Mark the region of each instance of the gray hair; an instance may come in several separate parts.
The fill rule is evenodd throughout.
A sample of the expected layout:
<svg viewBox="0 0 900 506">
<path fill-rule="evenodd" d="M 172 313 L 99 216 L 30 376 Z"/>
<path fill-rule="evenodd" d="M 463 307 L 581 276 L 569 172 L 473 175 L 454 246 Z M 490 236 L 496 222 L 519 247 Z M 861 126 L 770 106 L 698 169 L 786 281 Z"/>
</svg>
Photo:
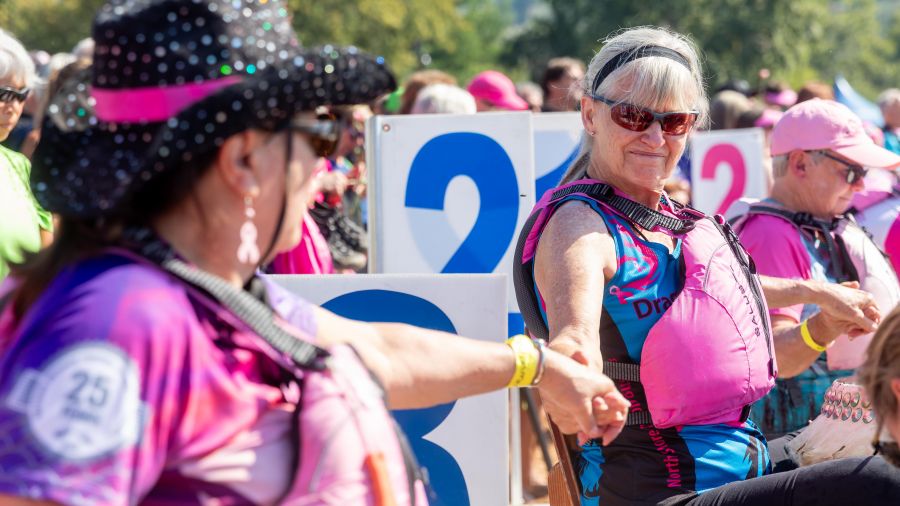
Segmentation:
<svg viewBox="0 0 900 506">
<path fill-rule="evenodd" d="M 90 36 L 79 41 L 73 48 L 71 52 L 75 57 L 77 59 L 81 59 L 92 60 L 95 46 L 95 42 Z"/>
<path fill-rule="evenodd" d="M 622 96 L 618 97 L 620 101 L 660 108 L 666 106 L 682 110 L 698 110 L 699 114 L 696 126 L 701 129 L 707 124 L 709 107 L 703 81 L 699 52 L 693 42 L 685 36 L 662 28 L 645 26 L 622 30 L 605 39 L 602 49 L 591 59 L 582 86 L 587 97 L 593 94 L 607 95 L 625 79 L 632 79 L 633 84 Z M 676 51 L 688 61 L 690 69 L 686 69 L 682 64 L 665 57 L 646 57 L 633 60 L 611 73 L 595 90 L 591 89 L 594 78 L 607 62 L 620 53 L 633 51 L 648 45 L 660 46 Z M 585 132 L 582 137 L 580 152 L 563 177 L 561 183 L 566 183 L 585 177 L 591 153 L 591 137 Z"/>
<path fill-rule="evenodd" d="M 32 88 L 40 84 L 35 70 L 35 66 L 33 61 L 21 43 L 8 32 L 0 28 L 0 79 L 14 79 L 24 82 L 26 87 Z"/>
<path fill-rule="evenodd" d="M 878 96 L 877 103 L 882 109 L 894 101 L 900 101 L 900 89 L 896 88 L 891 88 L 884 91 Z"/>
<path fill-rule="evenodd" d="M 788 159 L 788 154 L 781 154 L 783 155 L 778 155 L 772 158 L 772 172 L 773 178 L 778 178 L 782 177 L 787 173 Z"/>
<path fill-rule="evenodd" d="M 785 176 L 787 173 L 790 152 L 783 154 L 772 157 L 772 172 L 773 178 L 779 178 Z M 807 152 L 815 162 L 819 162 L 824 156 L 823 150 L 817 150 Z"/>
<path fill-rule="evenodd" d="M 474 97 L 467 91 L 459 87 L 447 84 L 438 83 L 426 86 L 418 94 L 411 110 L 411 114 L 433 114 L 437 113 L 458 114 L 473 114 L 477 111 Z"/>
</svg>

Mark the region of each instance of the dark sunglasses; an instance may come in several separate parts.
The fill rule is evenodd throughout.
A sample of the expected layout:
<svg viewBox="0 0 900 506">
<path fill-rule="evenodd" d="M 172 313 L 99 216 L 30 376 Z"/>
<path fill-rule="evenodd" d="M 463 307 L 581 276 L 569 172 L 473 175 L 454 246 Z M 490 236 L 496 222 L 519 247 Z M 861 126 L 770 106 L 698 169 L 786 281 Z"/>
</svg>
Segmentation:
<svg viewBox="0 0 900 506">
<path fill-rule="evenodd" d="M 30 92 L 30 89 L 26 87 L 19 90 L 10 87 L 0 86 L 0 102 L 7 103 L 11 102 L 14 100 L 23 103 L 27 98 Z"/>
<path fill-rule="evenodd" d="M 630 131 L 642 132 L 648 129 L 655 120 L 659 122 L 663 133 L 670 135 L 682 135 L 688 132 L 694 124 L 699 114 L 699 111 L 672 112 L 658 113 L 649 109 L 626 103 L 614 101 L 599 95 L 591 95 L 593 99 L 609 105 L 611 118 L 616 124 Z"/>
<path fill-rule="evenodd" d="M 330 115 L 320 115 L 316 118 L 296 118 L 291 121 L 289 127 L 291 131 L 302 133 L 308 137 L 311 146 L 318 157 L 326 158 L 334 153 L 340 138 L 340 122 Z"/>
<path fill-rule="evenodd" d="M 846 182 L 851 185 L 857 181 L 862 179 L 867 175 L 868 169 L 858 164 L 853 164 L 832 155 L 825 151 L 820 151 L 821 154 L 826 157 L 842 164 L 847 167 L 846 178 Z"/>
</svg>

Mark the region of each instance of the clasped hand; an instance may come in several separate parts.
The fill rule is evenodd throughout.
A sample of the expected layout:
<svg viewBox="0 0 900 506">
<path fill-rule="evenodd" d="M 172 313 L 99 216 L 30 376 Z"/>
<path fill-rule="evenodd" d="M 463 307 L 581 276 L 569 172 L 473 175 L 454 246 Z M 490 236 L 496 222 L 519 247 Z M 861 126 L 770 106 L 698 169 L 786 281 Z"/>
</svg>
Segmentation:
<svg viewBox="0 0 900 506">
<path fill-rule="evenodd" d="M 544 409 L 563 433 L 577 433 L 580 444 L 589 439 L 601 439 L 606 446 L 616 438 L 625 425 L 630 404 L 616 388 L 612 380 L 594 368 L 587 366 L 588 361 L 576 352 L 571 358 L 548 349 L 546 353 L 547 367 L 544 377 L 539 386 Z"/>
</svg>

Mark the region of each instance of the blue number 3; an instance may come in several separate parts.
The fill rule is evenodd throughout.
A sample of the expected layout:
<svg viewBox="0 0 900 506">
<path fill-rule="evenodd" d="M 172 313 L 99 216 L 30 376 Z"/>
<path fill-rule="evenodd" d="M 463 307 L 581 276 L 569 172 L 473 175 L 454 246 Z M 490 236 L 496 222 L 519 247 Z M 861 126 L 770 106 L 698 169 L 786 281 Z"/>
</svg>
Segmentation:
<svg viewBox="0 0 900 506">
<path fill-rule="evenodd" d="M 441 447 L 423 438 L 445 420 L 452 410 L 455 402 L 424 409 L 392 411 L 394 416 L 409 438 L 414 453 L 421 464 L 428 469 L 431 485 L 437 497 L 429 501 L 434 506 L 469 506 L 470 502 L 465 479 L 458 464 L 451 454 Z M 404 293 L 382 290 L 364 290 L 343 295 L 326 302 L 322 307 L 343 317 L 370 322 L 385 322 L 404 323 L 455 334 L 457 330 L 443 311 L 427 300 Z"/>
</svg>

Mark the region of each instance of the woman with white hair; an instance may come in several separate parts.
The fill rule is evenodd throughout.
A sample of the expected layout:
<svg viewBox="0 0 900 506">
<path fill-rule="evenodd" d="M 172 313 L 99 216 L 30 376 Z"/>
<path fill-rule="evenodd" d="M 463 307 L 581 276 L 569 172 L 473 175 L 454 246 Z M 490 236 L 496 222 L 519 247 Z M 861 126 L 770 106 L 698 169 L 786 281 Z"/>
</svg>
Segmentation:
<svg viewBox="0 0 900 506">
<path fill-rule="evenodd" d="M 37 251 L 52 240 L 52 217 L 34 199 L 29 182 L 31 167 L 27 157 L 0 145 L 0 224 L 0 281 L 8 274 L 7 262 L 21 262 L 27 252 Z M 5 141 L 21 117 L 27 97 L 37 82 L 34 64 L 21 43 L 8 33 L 0 29 L 0 142 Z"/>
<path fill-rule="evenodd" d="M 412 114 L 473 114 L 477 111 L 474 97 L 467 91 L 453 85 L 441 83 L 429 85 L 422 89 L 417 96 L 411 111 Z"/>
<path fill-rule="evenodd" d="M 896 88 L 892 88 L 881 93 L 878 98 L 878 104 L 881 110 L 884 120 L 884 147 L 889 150 L 900 155 L 900 89 Z"/>
<path fill-rule="evenodd" d="M 759 280 L 749 258 L 726 223 L 671 201 L 663 190 L 695 126 L 707 122 L 708 108 L 697 49 L 685 36 L 662 29 L 645 27 L 624 30 L 608 39 L 589 64 L 580 109 L 585 132 L 582 150 L 558 187 L 548 191 L 538 203 L 518 241 L 515 275 L 519 305 L 533 335 L 550 339 L 550 348 L 603 371 L 632 404 L 624 428 L 615 440 L 583 440 L 574 464 L 582 505 L 611 504 L 867 504 L 875 500 L 896 504 L 900 499 L 900 477 L 880 459 L 850 459 L 774 474 L 766 438 L 749 418 L 750 406 L 770 390 L 778 373 L 766 305 L 783 306 L 792 297 L 806 297 L 823 287 L 777 286 L 775 280 Z M 833 325 L 859 325 L 834 318 Z M 848 298 L 860 294 L 848 289 Z"/>
</svg>

